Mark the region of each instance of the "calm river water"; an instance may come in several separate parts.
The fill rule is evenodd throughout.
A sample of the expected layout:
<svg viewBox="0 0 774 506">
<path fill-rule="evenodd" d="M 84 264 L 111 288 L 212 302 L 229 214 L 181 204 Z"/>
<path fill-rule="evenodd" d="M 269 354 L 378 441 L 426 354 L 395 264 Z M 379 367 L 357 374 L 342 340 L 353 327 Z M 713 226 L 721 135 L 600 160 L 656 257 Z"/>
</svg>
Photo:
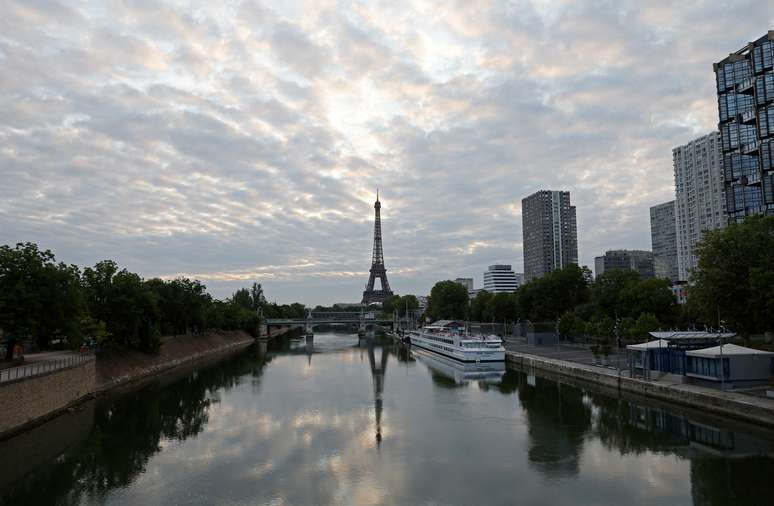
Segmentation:
<svg viewBox="0 0 774 506">
<path fill-rule="evenodd" d="M 462 369 L 401 347 L 347 334 L 317 334 L 313 341 L 283 339 L 226 360 L 164 378 L 139 390 L 86 404 L 75 413 L 65 415 L 16 438 L 0 442 L 0 504 L 235 505 L 262 504 L 534 504 L 539 505 L 588 504 L 644 505 L 705 504 L 761 505 L 774 503 L 774 434 L 753 427 L 733 425 L 675 408 L 626 399 L 518 371 Z"/>
</svg>

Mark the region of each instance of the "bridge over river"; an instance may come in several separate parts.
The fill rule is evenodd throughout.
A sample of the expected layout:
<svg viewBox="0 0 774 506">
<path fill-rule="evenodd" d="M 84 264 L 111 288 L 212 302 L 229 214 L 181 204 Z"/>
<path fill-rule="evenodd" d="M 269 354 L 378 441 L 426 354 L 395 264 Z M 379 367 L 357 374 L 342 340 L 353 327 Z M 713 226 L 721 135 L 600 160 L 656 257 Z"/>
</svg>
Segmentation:
<svg viewBox="0 0 774 506">
<path fill-rule="evenodd" d="M 360 330 L 365 330 L 370 326 L 387 326 L 392 327 L 395 322 L 391 319 L 378 317 L 374 312 L 335 312 L 313 311 L 309 310 L 304 318 L 288 318 L 266 319 L 265 323 L 266 327 L 266 333 L 270 335 L 270 328 L 285 327 L 304 328 L 307 333 L 311 333 L 314 327 L 320 325 L 357 325 Z"/>
</svg>

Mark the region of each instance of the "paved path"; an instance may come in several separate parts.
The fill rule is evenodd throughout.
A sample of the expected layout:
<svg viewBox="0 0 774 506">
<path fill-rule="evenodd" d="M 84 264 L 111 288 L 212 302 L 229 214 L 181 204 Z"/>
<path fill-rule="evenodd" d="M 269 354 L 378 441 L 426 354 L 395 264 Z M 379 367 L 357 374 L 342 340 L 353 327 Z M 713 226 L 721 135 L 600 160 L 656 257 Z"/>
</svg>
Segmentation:
<svg viewBox="0 0 774 506">
<path fill-rule="evenodd" d="M 79 353 L 70 351 L 52 351 L 25 355 L 23 363 L 17 366 L 6 368 L 0 370 L 0 383 L 6 382 L 47 373 L 56 370 L 72 366 L 85 361 L 94 359 L 94 354 L 87 354 L 83 355 Z"/>
<path fill-rule="evenodd" d="M 504 341 L 504 346 L 506 350 L 560 360 L 589 365 L 596 365 L 600 361 L 595 357 L 587 346 L 580 344 L 563 344 L 550 346 L 546 345 L 542 346 L 527 345 L 524 338 L 506 337 Z M 612 349 L 607 359 L 607 367 L 615 369 L 619 362 L 615 349 Z M 622 352 L 620 358 L 620 369 L 627 369 L 625 354 Z"/>
</svg>

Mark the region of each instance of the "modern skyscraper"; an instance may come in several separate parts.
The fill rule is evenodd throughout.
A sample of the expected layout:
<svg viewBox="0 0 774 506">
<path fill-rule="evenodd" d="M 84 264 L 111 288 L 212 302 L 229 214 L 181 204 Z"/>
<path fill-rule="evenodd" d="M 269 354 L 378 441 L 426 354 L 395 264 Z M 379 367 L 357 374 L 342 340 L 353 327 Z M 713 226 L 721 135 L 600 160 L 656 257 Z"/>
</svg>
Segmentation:
<svg viewBox="0 0 774 506">
<path fill-rule="evenodd" d="M 493 293 L 508 293 L 516 291 L 520 285 L 515 274 L 510 265 L 504 264 L 496 264 L 489 266 L 487 271 L 484 272 L 484 290 Z"/>
<path fill-rule="evenodd" d="M 702 237 L 705 231 L 725 227 L 727 222 L 724 193 L 722 159 L 720 136 L 718 132 L 713 132 L 673 149 L 673 158 L 676 194 L 676 218 L 678 273 L 678 281 L 685 281 L 689 279 L 690 271 L 696 267 L 695 246 Z"/>
<path fill-rule="evenodd" d="M 650 207 L 650 215 L 652 250 L 654 258 L 655 277 L 670 279 L 674 282 L 678 281 L 677 240 L 675 206 L 675 200 Z"/>
<path fill-rule="evenodd" d="M 627 250 L 608 250 L 603 256 L 595 257 L 595 276 L 598 277 L 602 274 L 613 269 L 632 270 L 638 272 L 640 279 L 646 279 L 655 277 L 654 260 L 653 252 L 641 250 Z"/>
<path fill-rule="evenodd" d="M 766 35 L 740 49 L 714 65 L 718 97 L 719 117 L 719 128 L 722 140 L 722 150 L 725 175 L 725 193 L 729 222 L 740 221 L 749 215 L 765 213 L 774 216 L 774 31 L 769 31 Z"/>
<path fill-rule="evenodd" d="M 525 283 L 553 271 L 578 261 L 576 208 L 570 204 L 570 191 L 550 191 L 542 190 L 523 199 L 522 206 L 524 269 Z"/>
</svg>

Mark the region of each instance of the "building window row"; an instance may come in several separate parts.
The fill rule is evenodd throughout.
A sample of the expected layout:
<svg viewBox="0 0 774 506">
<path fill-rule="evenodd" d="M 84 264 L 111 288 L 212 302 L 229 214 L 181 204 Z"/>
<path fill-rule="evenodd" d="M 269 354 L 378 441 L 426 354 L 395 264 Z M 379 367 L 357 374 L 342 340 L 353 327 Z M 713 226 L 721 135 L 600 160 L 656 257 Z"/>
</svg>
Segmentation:
<svg viewBox="0 0 774 506">
<path fill-rule="evenodd" d="M 753 125 L 742 124 L 733 122 L 721 125 L 720 129 L 724 151 L 735 149 L 747 144 L 753 144 L 757 139 L 757 128 Z"/>
<path fill-rule="evenodd" d="M 772 67 L 774 44 L 770 41 L 765 41 L 760 45 L 753 48 L 751 55 L 755 73 L 761 72 L 765 69 L 768 69 Z"/>
<path fill-rule="evenodd" d="M 758 124 L 761 137 L 766 137 L 770 135 L 774 134 L 774 105 L 770 105 L 767 107 L 758 109 Z"/>
<path fill-rule="evenodd" d="M 768 73 L 767 75 L 756 77 L 755 90 L 756 104 L 761 105 L 773 100 L 774 100 L 774 74 Z"/>
<path fill-rule="evenodd" d="M 757 174 L 759 167 L 758 158 L 755 156 L 738 153 L 729 153 L 724 158 L 724 171 L 725 180 L 729 182 L 736 180 L 744 176 L 751 176 Z"/>
<path fill-rule="evenodd" d="M 754 103 L 752 95 L 729 93 L 718 96 L 720 121 L 725 121 L 729 119 L 733 119 L 736 115 L 742 114 L 754 109 Z"/>
<path fill-rule="evenodd" d="M 748 60 L 745 59 L 734 62 L 728 62 L 721 65 L 716 74 L 717 80 L 717 85 L 718 93 L 722 93 L 747 79 L 752 76 L 752 71 Z"/>
</svg>

